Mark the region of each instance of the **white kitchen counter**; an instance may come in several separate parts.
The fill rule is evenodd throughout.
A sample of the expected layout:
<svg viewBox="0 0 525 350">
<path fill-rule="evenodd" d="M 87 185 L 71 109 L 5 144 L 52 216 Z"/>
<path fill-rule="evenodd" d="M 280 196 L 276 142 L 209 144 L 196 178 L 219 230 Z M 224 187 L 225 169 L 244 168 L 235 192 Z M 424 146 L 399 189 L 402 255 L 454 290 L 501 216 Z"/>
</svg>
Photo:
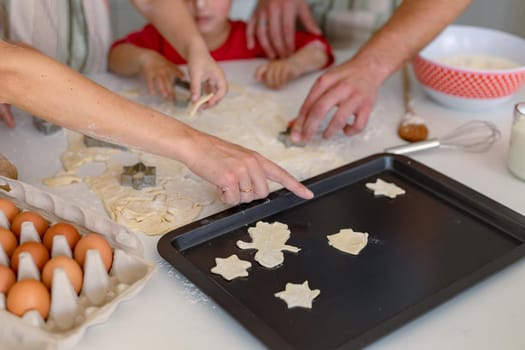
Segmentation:
<svg viewBox="0 0 525 350">
<path fill-rule="evenodd" d="M 107 322 L 90 328 L 75 350 L 91 349 L 250 349 L 265 348 L 260 342 L 218 306 L 160 258 L 156 251 L 157 237 L 141 236 L 147 258 L 158 262 L 159 266 L 141 293 L 133 299 L 120 305 Z M 523 332 L 525 321 L 525 258 L 507 268 L 371 345 L 369 349 L 525 349 L 525 336 Z M 439 136 L 471 118 L 495 121 L 502 133 L 502 137 L 488 153 L 474 154 L 448 150 L 435 150 L 414 154 L 413 158 L 474 189 L 525 216 L 525 183 L 513 177 L 506 169 L 506 161 L 513 107 L 516 102 L 525 100 L 525 89 L 521 90 L 517 97 L 494 109 L 475 113 L 452 110 L 436 104 L 423 94 L 415 82 L 412 89 L 415 110 L 427 120 L 431 136 Z M 14 131 L 0 124 L 0 151 L 16 164 L 21 180 L 102 212 L 102 207 L 94 195 L 80 188 L 75 191 L 48 188 L 41 184 L 41 179 L 54 175 L 61 167 L 59 158 L 67 144 L 62 132 L 49 136 L 40 135 L 33 127 L 30 119 L 22 113 L 16 113 L 18 127 Z M 404 112 L 402 104 L 400 74 L 387 81 L 381 91 L 369 129 L 354 139 L 351 159 L 358 159 L 381 151 L 386 147 L 401 143 L 396 133 L 397 122 Z M 275 94 L 275 98 L 283 101 L 283 108 L 293 117 L 317 75 L 311 75 L 293 83 L 280 92 Z M 222 64 L 232 81 L 248 85 L 255 89 L 265 89 L 252 81 L 246 71 L 253 71 L 257 64 L 254 60 Z M 108 73 L 94 79 L 107 82 L 113 79 Z M 338 61 L 345 59 L 349 52 L 337 52 Z"/>
</svg>

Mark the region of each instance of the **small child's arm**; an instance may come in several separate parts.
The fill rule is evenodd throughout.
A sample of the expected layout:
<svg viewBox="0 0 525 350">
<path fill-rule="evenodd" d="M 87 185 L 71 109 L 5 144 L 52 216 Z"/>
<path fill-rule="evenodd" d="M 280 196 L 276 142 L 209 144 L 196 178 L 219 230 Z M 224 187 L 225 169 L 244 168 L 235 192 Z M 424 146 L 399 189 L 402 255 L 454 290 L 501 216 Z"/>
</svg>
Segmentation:
<svg viewBox="0 0 525 350">
<path fill-rule="evenodd" d="M 173 98 L 173 82 L 175 77 L 184 78 L 184 74 L 176 65 L 169 61 L 156 51 L 139 47 L 129 43 L 123 43 L 113 47 L 110 51 L 109 56 L 109 68 L 117 74 L 128 75 L 142 74 L 147 84 L 149 92 L 153 94 L 157 92 L 164 97 Z"/>
<path fill-rule="evenodd" d="M 255 74 L 255 79 L 262 82 L 269 87 L 275 89 L 281 88 L 286 83 L 298 77 L 322 68 L 328 63 L 330 57 L 322 43 L 318 41 L 313 41 L 300 49 L 291 56 L 287 58 L 271 61 L 259 67 Z"/>
</svg>

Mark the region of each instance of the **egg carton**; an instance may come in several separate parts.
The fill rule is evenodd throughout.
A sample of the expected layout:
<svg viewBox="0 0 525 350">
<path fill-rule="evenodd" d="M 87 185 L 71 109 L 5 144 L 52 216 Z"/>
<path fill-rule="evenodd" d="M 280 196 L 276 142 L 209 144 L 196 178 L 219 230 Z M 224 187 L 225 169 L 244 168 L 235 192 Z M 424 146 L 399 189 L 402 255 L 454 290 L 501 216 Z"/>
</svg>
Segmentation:
<svg viewBox="0 0 525 350">
<path fill-rule="evenodd" d="M 108 274 L 97 250 L 88 250 L 84 267 L 83 287 L 78 296 L 64 271 L 60 268 L 54 271 L 51 292 L 51 308 L 47 320 L 43 320 L 38 311 L 29 311 L 20 318 L 6 310 L 6 297 L 0 292 L 0 348 L 45 350 L 73 348 L 81 339 L 88 327 L 106 321 L 121 302 L 133 298 L 143 287 L 152 274 L 156 265 L 143 258 L 143 247 L 138 237 L 126 228 L 101 215 L 65 201 L 49 193 L 40 190 L 25 183 L 0 176 L 0 196 L 9 199 L 21 210 L 31 210 L 40 214 L 52 224 L 59 221 L 73 224 L 82 235 L 93 231 L 104 236 L 113 250 L 113 261 L 111 269 Z M 21 253 L 19 257 L 18 280 L 26 278 L 40 278 L 40 273 L 29 253 Z M 51 256 L 64 255 L 71 257 L 72 252 L 64 236 L 55 236 Z M 30 221 L 22 224 L 20 243 L 27 241 L 40 241 L 40 237 Z M 0 245 L 0 264 L 9 265 L 9 259 Z M 0 226 L 9 228 L 9 222 L 4 214 L 0 211 Z"/>
</svg>

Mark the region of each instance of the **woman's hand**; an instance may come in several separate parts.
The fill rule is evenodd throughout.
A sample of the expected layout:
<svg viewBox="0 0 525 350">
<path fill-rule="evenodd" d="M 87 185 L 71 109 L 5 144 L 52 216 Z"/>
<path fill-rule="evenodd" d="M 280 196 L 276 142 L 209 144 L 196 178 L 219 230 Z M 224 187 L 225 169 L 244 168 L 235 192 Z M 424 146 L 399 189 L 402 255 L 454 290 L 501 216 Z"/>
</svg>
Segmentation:
<svg viewBox="0 0 525 350">
<path fill-rule="evenodd" d="M 256 152 L 247 149 L 238 145 L 227 142 L 213 136 L 193 131 L 190 144 L 185 153 L 190 158 L 184 161 L 192 171 L 211 183 L 217 186 L 221 200 L 228 204 L 237 204 L 241 202 L 248 202 L 266 197 L 269 193 L 268 179 L 281 184 L 301 198 L 311 199 L 314 194 L 285 170 Z"/>
</svg>

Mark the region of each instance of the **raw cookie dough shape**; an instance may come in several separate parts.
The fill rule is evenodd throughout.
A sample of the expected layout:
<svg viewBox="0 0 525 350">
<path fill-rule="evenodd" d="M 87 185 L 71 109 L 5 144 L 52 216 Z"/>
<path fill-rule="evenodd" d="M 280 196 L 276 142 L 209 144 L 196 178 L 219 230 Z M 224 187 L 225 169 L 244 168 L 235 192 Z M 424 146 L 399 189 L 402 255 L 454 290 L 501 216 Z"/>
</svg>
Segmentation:
<svg viewBox="0 0 525 350">
<path fill-rule="evenodd" d="M 300 248 L 284 244 L 290 238 L 290 232 L 287 225 L 279 222 L 269 223 L 258 221 L 255 227 L 251 227 L 247 230 L 252 239 L 251 243 L 242 241 L 240 240 L 236 242 L 237 246 L 241 249 L 257 249 L 254 259 L 263 266 L 269 268 L 273 268 L 283 263 L 284 259 L 284 254 L 281 252 L 284 250 L 296 253 L 300 251 Z"/>
<path fill-rule="evenodd" d="M 214 95 L 213 93 L 209 93 L 211 94 L 204 95 L 199 98 L 195 103 L 191 103 L 188 107 L 187 114 L 189 118 L 193 118 L 200 107 L 211 99 Z"/>
<path fill-rule="evenodd" d="M 221 275 L 226 280 L 230 281 L 238 277 L 244 277 L 248 276 L 248 270 L 252 265 L 249 261 L 241 260 L 234 254 L 226 258 L 215 258 L 216 264 L 210 271 L 215 274 Z"/>
<path fill-rule="evenodd" d="M 361 250 L 367 245 L 368 239 L 368 233 L 355 232 L 351 229 L 342 229 L 337 234 L 327 235 L 328 243 L 331 246 L 341 251 L 354 255 L 358 255 Z"/>
<path fill-rule="evenodd" d="M 374 192 L 374 196 L 384 196 L 388 197 L 392 199 L 396 198 L 398 195 L 402 195 L 406 193 L 405 190 L 392 183 L 387 182 L 382 180 L 378 178 L 375 183 L 366 183 L 366 187 Z"/>
<path fill-rule="evenodd" d="M 312 308 L 312 302 L 320 293 L 320 289 L 311 290 L 309 286 L 307 279 L 301 284 L 287 283 L 284 291 L 273 294 L 277 297 L 285 301 L 289 309 L 295 307 Z"/>
</svg>

